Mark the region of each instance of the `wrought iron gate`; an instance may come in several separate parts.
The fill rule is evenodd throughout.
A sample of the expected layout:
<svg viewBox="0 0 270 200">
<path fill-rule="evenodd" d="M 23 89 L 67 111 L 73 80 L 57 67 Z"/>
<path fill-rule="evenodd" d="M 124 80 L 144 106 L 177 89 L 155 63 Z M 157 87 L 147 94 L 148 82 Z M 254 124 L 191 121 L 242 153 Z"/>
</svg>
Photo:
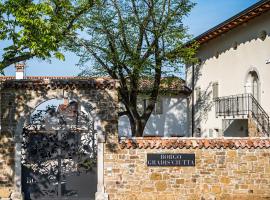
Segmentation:
<svg viewBox="0 0 270 200">
<path fill-rule="evenodd" d="M 78 110 L 76 107 L 67 105 L 63 111 L 60 106 L 56 109 L 55 107 L 48 107 L 47 109 L 40 111 L 34 116 L 30 125 L 24 128 L 23 134 L 22 155 L 22 189 L 24 194 L 25 200 L 54 200 L 85 200 L 94 199 L 94 195 L 96 190 L 96 155 L 96 135 L 93 126 L 93 122 L 87 113 Z"/>
</svg>

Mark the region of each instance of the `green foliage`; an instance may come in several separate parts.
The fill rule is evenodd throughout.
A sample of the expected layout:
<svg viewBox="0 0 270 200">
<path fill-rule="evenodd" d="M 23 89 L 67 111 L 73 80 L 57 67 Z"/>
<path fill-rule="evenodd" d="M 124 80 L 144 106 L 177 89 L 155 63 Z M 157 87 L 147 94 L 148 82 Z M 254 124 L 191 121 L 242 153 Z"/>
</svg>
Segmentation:
<svg viewBox="0 0 270 200">
<path fill-rule="evenodd" d="M 121 100 L 126 109 L 125 113 L 130 119 L 133 135 L 140 136 L 151 113 L 158 95 L 161 81 L 161 77 L 174 75 L 178 75 L 183 69 L 183 65 L 187 63 L 195 62 L 195 51 L 197 44 L 185 45 L 190 40 L 191 36 L 187 34 L 187 27 L 184 26 L 182 20 L 187 15 L 194 5 L 191 1 L 187 0 L 104 0 L 93 7 L 89 13 L 89 17 L 85 18 L 81 22 L 85 27 L 86 34 L 83 34 L 84 38 L 74 37 L 69 47 L 81 57 L 80 65 L 84 66 L 90 64 L 82 74 L 89 74 L 95 76 L 106 75 L 119 80 L 121 86 L 119 90 Z M 149 77 L 153 80 L 152 87 L 149 94 L 150 98 L 150 102 L 144 113 L 140 114 L 137 110 L 137 99 L 139 92 L 139 83 L 141 77 Z"/>
<path fill-rule="evenodd" d="M 78 20 L 84 16 L 86 12 L 88 12 L 93 5 L 93 0 L 43 0 L 39 1 L 31 0 L 4 0 L 0 2 L 0 38 L 1 44 L 5 39 L 7 46 L 2 48 L 4 52 L 0 61 L 0 70 L 2 70 L 9 65 L 35 57 L 42 59 L 46 59 L 52 57 L 53 55 L 60 60 L 64 60 L 64 56 L 59 49 L 67 38 L 74 34 L 78 29 L 82 28 L 78 22 Z"/>
<path fill-rule="evenodd" d="M 136 71 L 138 76 L 153 76 L 156 67 L 155 60 L 155 49 L 160 51 L 159 59 L 162 61 L 162 76 L 178 73 L 183 65 L 183 63 L 195 61 L 194 57 L 195 53 L 196 45 L 191 45 L 188 49 L 185 45 L 192 37 L 187 34 L 187 28 L 182 24 L 183 17 L 187 16 L 194 4 L 187 0 L 146 0 L 148 1 L 130 0 L 126 1 L 122 0 L 105 0 L 93 7 L 88 18 L 84 19 L 82 23 L 85 24 L 89 40 L 77 40 L 77 45 L 73 46 L 73 50 L 77 52 L 81 58 L 80 64 L 83 65 L 89 61 L 93 61 L 90 70 L 85 69 L 93 75 L 111 75 L 108 70 L 118 71 L 114 69 L 122 65 L 127 68 L 122 72 L 126 75 Z M 158 43 L 154 43 L 156 39 Z"/>
</svg>

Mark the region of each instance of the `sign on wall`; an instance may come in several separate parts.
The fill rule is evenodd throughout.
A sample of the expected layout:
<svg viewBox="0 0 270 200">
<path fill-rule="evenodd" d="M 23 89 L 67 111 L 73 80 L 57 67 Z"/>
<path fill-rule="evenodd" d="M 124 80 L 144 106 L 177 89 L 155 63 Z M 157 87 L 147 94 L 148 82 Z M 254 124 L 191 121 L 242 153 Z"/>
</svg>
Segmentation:
<svg viewBox="0 0 270 200">
<path fill-rule="evenodd" d="M 195 154 L 147 154 L 147 166 L 173 166 L 195 166 Z"/>
</svg>

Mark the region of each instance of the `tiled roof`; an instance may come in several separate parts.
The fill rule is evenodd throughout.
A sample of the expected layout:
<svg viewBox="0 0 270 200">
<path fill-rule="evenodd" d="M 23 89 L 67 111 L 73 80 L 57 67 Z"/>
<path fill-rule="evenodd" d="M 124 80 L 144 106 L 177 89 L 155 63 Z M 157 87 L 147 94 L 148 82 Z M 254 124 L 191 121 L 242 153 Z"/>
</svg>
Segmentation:
<svg viewBox="0 0 270 200">
<path fill-rule="evenodd" d="M 104 88 L 112 89 L 118 87 L 117 81 L 113 79 L 107 78 L 101 78 L 79 77 L 44 77 L 40 76 L 34 77 L 25 77 L 25 79 L 16 80 L 15 77 L 5 77 L 1 76 L 0 79 L 1 87 L 6 88 L 11 88 L 20 89 L 18 88 L 35 89 L 40 88 L 44 89 L 69 88 L 71 89 L 76 88 L 87 88 L 106 89 Z"/>
<path fill-rule="evenodd" d="M 225 21 L 211 29 L 194 38 L 199 44 L 202 44 L 219 36 L 239 26 L 240 25 L 245 23 L 270 10 L 270 0 L 262 0 L 257 3 L 253 5 L 241 12 Z"/>
<path fill-rule="evenodd" d="M 19 80 L 15 80 L 15 76 L 0 76 L 0 82 L 6 82 L 5 85 L 11 87 L 28 87 L 32 88 L 31 84 L 34 86 L 48 84 L 52 84 L 52 87 L 63 85 L 78 85 L 92 88 L 95 85 L 100 88 L 108 87 L 111 88 L 115 87 L 115 84 L 117 81 L 108 77 L 100 77 L 96 78 L 90 77 L 63 76 L 27 76 L 23 79 Z M 185 81 L 183 79 L 176 77 L 166 77 L 161 79 L 160 92 L 165 91 L 165 92 L 189 94 L 191 93 L 191 89 L 190 89 L 185 85 Z M 153 83 L 153 79 L 145 78 L 140 80 L 139 88 L 141 91 L 146 92 L 151 89 Z"/>
<path fill-rule="evenodd" d="M 149 137 L 139 138 L 120 139 L 120 145 L 122 149 L 126 148 L 128 149 L 132 148 L 134 149 L 138 148 L 139 149 L 169 149 L 173 148 L 175 149 L 180 148 L 178 149 L 187 148 L 197 149 L 208 148 L 214 149 L 225 148 L 233 149 L 244 148 L 270 148 L 270 138 L 218 138 L 214 139 L 202 138 L 171 138 Z"/>
<path fill-rule="evenodd" d="M 186 86 L 186 84 L 185 80 L 182 79 L 177 77 L 163 77 L 162 79 L 161 77 L 160 89 L 160 93 L 164 92 L 177 93 L 189 94 L 191 93 L 191 89 Z M 146 92 L 150 90 L 152 90 L 154 79 L 148 78 L 141 78 L 139 86 L 140 91 L 142 92 Z"/>
<path fill-rule="evenodd" d="M 113 80 L 109 77 L 94 77 L 96 78 L 91 77 L 87 77 L 73 76 L 25 76 L 24 79 L 29 80 L 47 80 L 45 79 L 54 80 L 68 80 L 66 79 L 71 80 L 69 79 L 74 80 L 86 80 L 98 79 L 109 80 L 109 79 Z M 9 80 L 14 80 L 17 78 L 14 76 L 0 76 L 0 81 Z"/>
</svg>

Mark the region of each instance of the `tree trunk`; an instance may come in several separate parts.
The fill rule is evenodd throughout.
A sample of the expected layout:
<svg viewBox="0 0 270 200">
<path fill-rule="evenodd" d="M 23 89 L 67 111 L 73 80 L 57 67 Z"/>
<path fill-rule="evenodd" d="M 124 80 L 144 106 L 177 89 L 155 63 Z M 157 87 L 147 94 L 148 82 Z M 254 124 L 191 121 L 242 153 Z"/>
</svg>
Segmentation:
<svg viewBox="0 0 270 200">
<path fill-rule="evenodd" d="M 143 123 L 142 119 L 139 119 L 134 121 L 135 123 L 135 132 L 132 132 L 133 137 L 135 134 L 135 137 L 142 137 L 143 135 L 144 130 L 146 125 L 146 123 Z"/>
<path fill-rule="evenodd" d="M 148 120 L 151 114 L 153 109 L 154 109 L 154 103 L 151 104 L 153 105 L 150 105 L 149 104 L 147 114 L 146 112 L 141 116 L 138 115 L 138 113 L 135 114 L 132 112 L 138 112 L 136 111 L 138 110 L 132 110 L 134 111 L 129 110 L 129 107 L 126 107 L 127 111 L 126 110 L 126 115 L 128 116 L 130 124 L 131 129 L 132 137 L 142 137 L 143 135 L 144 130 L 146 126 Z"/>
<path fill-rule="evenodd" d="M 132 115 L 128 115 L 129 120 L 131 129 L 132 137 L 142 137 L 143 135 L 143 134 L 145 127 L 146 124 L 141 122 L 143 121 L 139 119 L 137 119 L 137 120 L 132 117 Z"/>
<path fill-rule="evenodd" d="M 130 124 L 132 137 L 134 137 L 136 132 L 136 125 L 135 121 L 131 115 L 130 113 L 126 116 L 128 116 Z"/>
</svg>

